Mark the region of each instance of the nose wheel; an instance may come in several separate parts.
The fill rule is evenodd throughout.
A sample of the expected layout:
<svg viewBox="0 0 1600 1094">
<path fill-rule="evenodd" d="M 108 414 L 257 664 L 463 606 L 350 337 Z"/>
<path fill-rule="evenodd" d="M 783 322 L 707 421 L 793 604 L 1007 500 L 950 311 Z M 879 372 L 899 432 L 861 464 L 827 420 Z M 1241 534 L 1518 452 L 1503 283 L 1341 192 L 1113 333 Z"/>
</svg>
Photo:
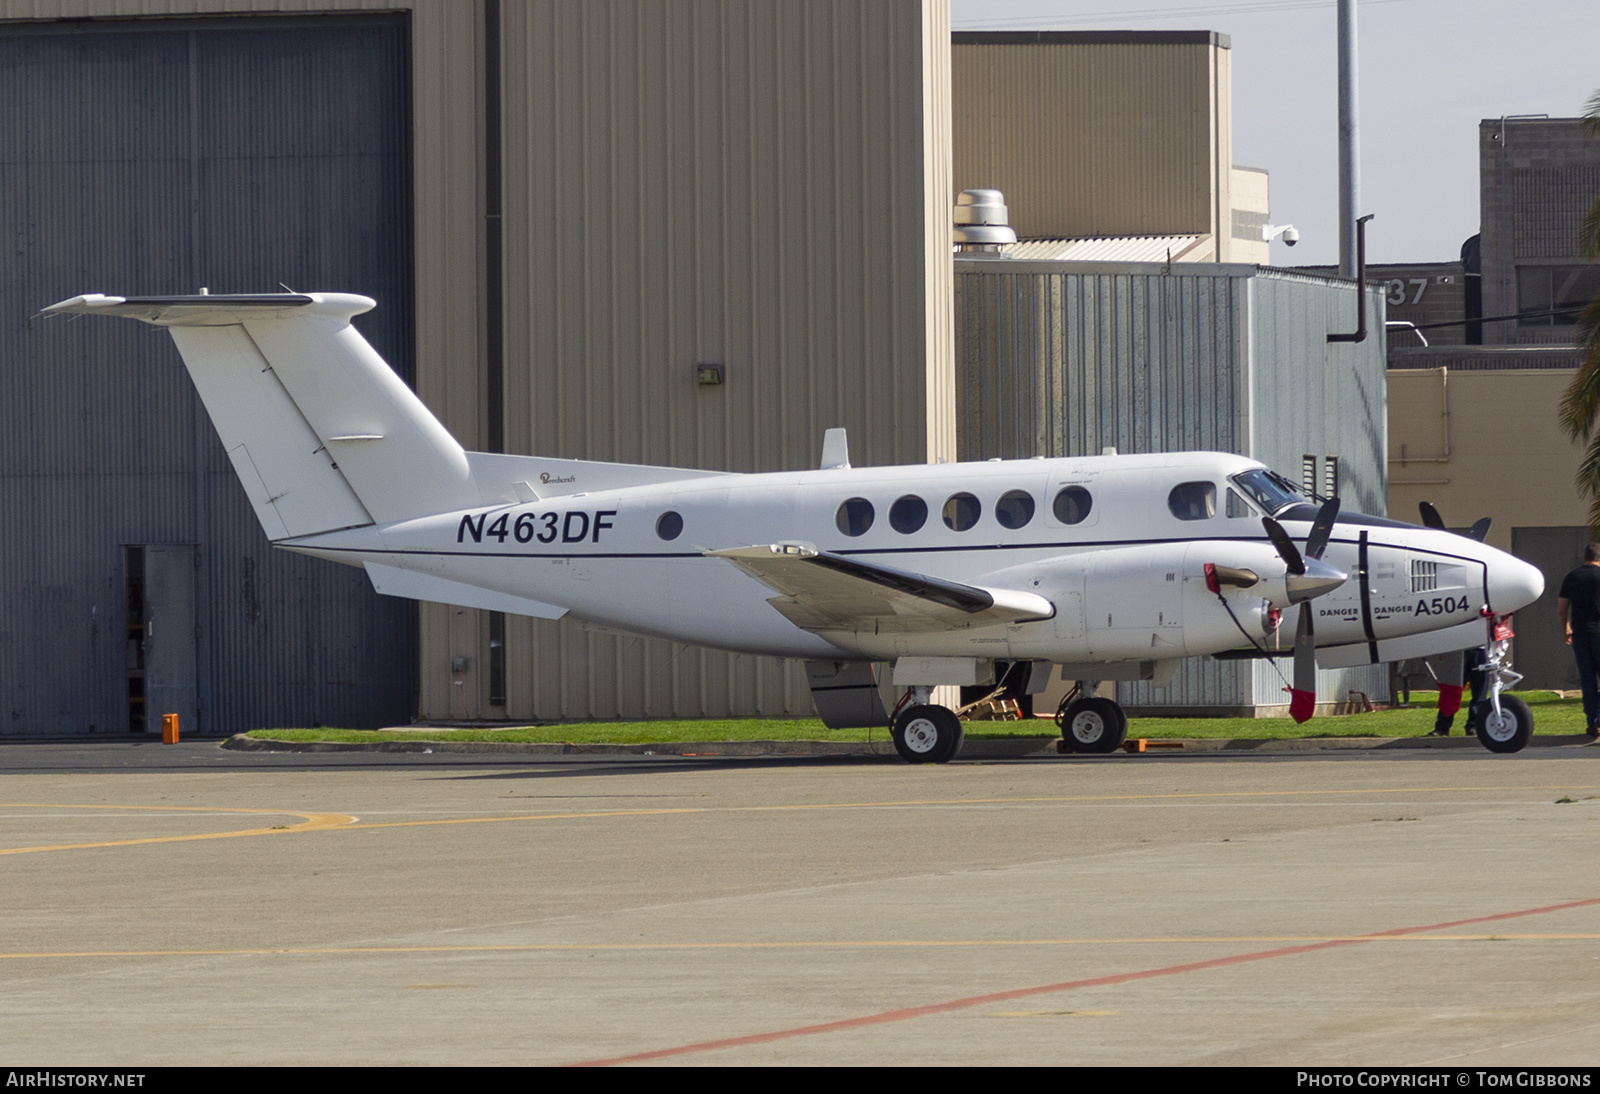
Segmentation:
<svg viewBox="0 0 1600 1094">
<path fill-rule="evenodd" d="M 1089 753 L 1110 753 L 1121 747 L 1127 736 L 1127 718 L 1120 705 L 1111 699 L 1096 697 L 1085 697 L 1065 703 L 1057 713 L 1056 720 L 1067 748 L 1074 752 Z"/>
</svg>

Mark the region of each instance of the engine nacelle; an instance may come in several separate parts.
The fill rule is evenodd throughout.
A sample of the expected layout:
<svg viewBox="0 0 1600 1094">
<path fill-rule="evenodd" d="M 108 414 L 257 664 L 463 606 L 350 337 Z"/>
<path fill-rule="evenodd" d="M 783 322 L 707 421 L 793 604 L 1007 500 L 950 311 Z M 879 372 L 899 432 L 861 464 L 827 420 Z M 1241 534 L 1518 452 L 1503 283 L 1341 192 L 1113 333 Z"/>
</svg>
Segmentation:
<svg viewBox="0 0 1600 1094">
<path fill-rule="evenodd" d="M 983 583 L 1026 589 L 1049 598 L 1058 609 L 1053 619 L 1017 629 L 1009 644 L 1013 655 L 1069 661 L 1158 660 L 1215 653 L 1261 641 L 1271 631 L 1273 607 L 1288 604 L 1284 564 L 1271 546 L 1230 540 L 1120 547 L 1084 552 L 986 575 Z"/>
</svg>

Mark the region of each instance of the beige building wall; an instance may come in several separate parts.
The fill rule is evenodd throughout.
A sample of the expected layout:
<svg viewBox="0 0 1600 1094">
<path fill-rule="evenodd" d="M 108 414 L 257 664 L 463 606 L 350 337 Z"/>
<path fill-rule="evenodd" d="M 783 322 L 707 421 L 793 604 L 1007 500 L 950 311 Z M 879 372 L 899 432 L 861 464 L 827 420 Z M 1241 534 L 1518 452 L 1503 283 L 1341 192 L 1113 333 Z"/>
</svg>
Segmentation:
<svg viewBox="0 0 1600 1094">
<path fill-rule="evenodd" d="M 925 462 L 955 453 L 948 105 L 949 25 L 945 0 L 864 0 L 779 4 L 630 0 L 602 5 L 531 0 L 503 5 L 505 433 L 508 452 L 752 472 L 816 467 L 825 428 L 845 426 L 856 465 Z M 507 627 L 508 717 L 521 719 L 813 714 L 800 665 L 587 631 L 580 624 L 511 618 Z M 489 716 L 486 674 L 469 669 L 463 688 L 437 686 L 456 654 L 486 665 L 485 630 L 474 652 L 459 634 L 425 621 L 422 639 L 423 715 L 443 718 L 452 692 L 465 692 L 466 716 Z M 721 367 L 721 385 L 697 384 L 697 365 Z"/>
<path fill-rule="evenodd" d="M 1214 246 L 1202 260 L 1232 261 L 1231 54 L 1228 37 L 1210 32 L 963 32 L 955 35 L 952 59 L 954 176 L 956 189 L 997 188 L 1005 193 L 1012 226 L 1022 238 L 1206 234 Z"/>
<path fill-rule="evenodd" d="M 1396 519 L 1417 523 L 1419 502 L 1432 501 L 1449 527 L 1467 527 L 1483 515 L 1493 518 L 1487 542 L 1509 552 L 1513 527 L 1583 526 L 1588 522 L 1588 505 L 1573 485 L 1584 447 L 1569 441 L 1557 421 L 1557 409 L 1574 373 L 1569 369 L 1529 369 L 1486 371 L 1437 368 L 1388 371 L 1389 514 Z"/>
<path fill-rule="evenodd" d="M 1230 261 L 1270 265 L 1269 243 L 1264 239 L 1263 230 L 1269 222 L 1270 210 L 1269 173 L 1262 169 L 1235 165 L 1231 169 L 1231 188 Z"/>
</svg>

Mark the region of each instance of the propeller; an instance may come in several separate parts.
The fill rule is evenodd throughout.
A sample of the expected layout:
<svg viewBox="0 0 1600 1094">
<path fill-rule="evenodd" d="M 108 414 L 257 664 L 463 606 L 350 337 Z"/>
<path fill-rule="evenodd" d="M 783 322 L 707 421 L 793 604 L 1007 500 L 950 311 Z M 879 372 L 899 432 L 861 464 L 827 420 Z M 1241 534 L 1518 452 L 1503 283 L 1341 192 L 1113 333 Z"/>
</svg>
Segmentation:
<svg viewBox="0 0 1600 1094">
<path fill-rule="evenodd" d="M 1428 528 L 1441 531 L 1448 530 L 1436 507 L 1430 502 L 1423 501 L 1418 504 L 1423 525 Z M 1478 542 L 1483 542 L 1491 525 L 1491 518 L 1483 517 L 1476 521 L 1467 532 L 1463 533 L 1466 537 Z"/>
<path fill-rule="evenodd" d="M 1287 566 L 1286 584 L 1291 602 L 1302 603 L 1294 649 L 1294 681 L 1291 690 L 1290 714 L 1298 724 L 1308 720 L 1314 711 L 1316 679 L 1314 612 L 1307 602 L 1341 585 L 1349 576 L 1320 560 L 1336 522 L 1340 506 L 1339 498 L 1327 499 L 1319 510 L 1308 533 L 1303 554 L 1273 518 L 1263 518 L 1268 537 Z"/>
</svg>

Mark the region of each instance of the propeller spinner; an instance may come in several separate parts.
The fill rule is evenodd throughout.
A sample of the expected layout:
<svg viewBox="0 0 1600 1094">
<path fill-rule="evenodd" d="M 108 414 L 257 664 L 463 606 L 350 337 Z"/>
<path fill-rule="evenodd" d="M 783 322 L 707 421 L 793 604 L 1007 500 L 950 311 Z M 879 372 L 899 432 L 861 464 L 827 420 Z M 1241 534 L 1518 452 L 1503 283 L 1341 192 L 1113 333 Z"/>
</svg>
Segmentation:
<svg viewBox="0 0 1600 1094">
<path fill-rule="evenodd" d="M 1298 550 L 1282 527 L 1271 518 L 1263 518 L 1266 531 L 1289 571 L 1286 580 L 1291 602 L 1305 603 L 1341 585 L 1348 579 L 1348 575 L 1320 561 L 1336 522 L 1340 506 L 1339 498 L 1335 497 L 1326 501 L 1319 511 L 1308 533 L 1303 554 Z M 1314 612 L 1308 605 L 1301 609 L 1295 640 L 1294 659 L 1294 681 L 1291 690 L 1290 714 L 1298 724 L 1308 720 L 1314 712 L 1316 678 Z"/>
</svg>

